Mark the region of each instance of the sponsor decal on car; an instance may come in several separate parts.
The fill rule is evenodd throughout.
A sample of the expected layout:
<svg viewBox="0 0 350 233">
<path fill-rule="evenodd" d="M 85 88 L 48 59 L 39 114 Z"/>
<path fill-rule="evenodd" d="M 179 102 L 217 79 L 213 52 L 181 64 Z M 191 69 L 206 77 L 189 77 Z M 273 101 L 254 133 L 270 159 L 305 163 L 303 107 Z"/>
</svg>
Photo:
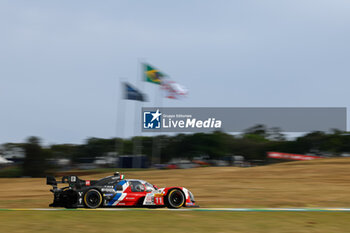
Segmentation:
<svg viewBox="0 0 350 233">
<path fill-rule="evenodd" d="M 116 191 L 112 188 L 102 188 L 101 191 L 104 192 L 109 192 L 113 193 Z"/>
<path fill-rule="evenodd" d="M 153 202 L 153 198 L 152 194 L 147 194 L 144 201 L 144 205 L 150 205 L 155 204 Z"/>
</svg>

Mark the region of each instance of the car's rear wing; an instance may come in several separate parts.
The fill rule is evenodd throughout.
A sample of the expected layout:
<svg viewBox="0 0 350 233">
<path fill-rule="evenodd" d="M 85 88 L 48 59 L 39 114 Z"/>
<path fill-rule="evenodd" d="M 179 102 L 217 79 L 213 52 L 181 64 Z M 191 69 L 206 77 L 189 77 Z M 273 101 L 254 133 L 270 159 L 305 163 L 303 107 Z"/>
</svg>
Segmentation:
<svg viewBox="0 0 350 233">
<path fill-rule="evenodd" d="M 47 180 L 46 183 L 48 185 L 52 185 L 52 186 L 56 185 L 57 187 L 57 182 L 54 176 L 47 176 L 46 179 Z"/>
<path fill-rule="evenodd" d="M 72 175 L 68 176 L 63 176 L 61 181 L 57 181 L 54 176 L 47 176 L 46 179 L 46 184 L 49 185 L 53 186 L 53 190 L 56 190 L 57 188 L 57 184 L 64 183 L 68 183 L 70 187 L 71 186 L 82 186 L 86 184 L 86 181 L 80 179 L 76 176 L 75 175 Z"/>
</svg>

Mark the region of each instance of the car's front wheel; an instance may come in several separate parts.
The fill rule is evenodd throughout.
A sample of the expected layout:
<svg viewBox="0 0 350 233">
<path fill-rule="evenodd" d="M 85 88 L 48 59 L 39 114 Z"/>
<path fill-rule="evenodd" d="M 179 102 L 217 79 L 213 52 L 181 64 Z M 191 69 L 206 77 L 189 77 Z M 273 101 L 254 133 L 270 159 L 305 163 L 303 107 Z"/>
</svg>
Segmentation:
<svg viewBox="0 0 350 233">
<path fill-rule="evenodd" d="M 84 203 L 86 207 L 91 208 L 98 208 L 102 203 L 103 198 L 102 197 L 101 193 L 97 190 L 95 189 L 91 189 L 87 191 L 84 196 Z"/>
<path fill-rule="evenodd" d="M 177 189 L 173 189 L 171 190 L 170 190 L 166 197 L 166 201 L 165 203 L 168 208 L 172 208 L 175 209 L 180 208 L 184 205 L 185 201 L 185 196 L 183 192 L 181 190 Z"/>
</svg>

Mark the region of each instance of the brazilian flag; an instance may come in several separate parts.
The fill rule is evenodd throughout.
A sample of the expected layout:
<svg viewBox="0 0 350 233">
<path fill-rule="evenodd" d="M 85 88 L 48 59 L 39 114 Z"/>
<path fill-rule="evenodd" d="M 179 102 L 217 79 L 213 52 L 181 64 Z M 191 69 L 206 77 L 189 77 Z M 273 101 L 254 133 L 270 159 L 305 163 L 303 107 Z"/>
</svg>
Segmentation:
<svg viewBox="0 0 350 233">
<path fill-rule="evenodd" d="M 162 73 L 157 69 L 148 64 L 143 64 L 144 68 L 144 81 L 145 81 L 160 85 L 161 83 L 161 79 L 166 76 L 166 75 Z"/>
</svg>

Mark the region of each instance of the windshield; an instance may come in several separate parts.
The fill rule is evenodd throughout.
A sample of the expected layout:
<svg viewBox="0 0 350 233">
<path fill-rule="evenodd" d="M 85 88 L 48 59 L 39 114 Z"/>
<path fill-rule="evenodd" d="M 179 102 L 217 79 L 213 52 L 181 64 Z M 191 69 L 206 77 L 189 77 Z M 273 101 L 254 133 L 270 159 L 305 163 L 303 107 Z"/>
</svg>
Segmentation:
<svg viewBox="0 0 350 233">
<path fill-rule="evenodd" d="M 133 192 L 144 192 L 145 190 L 145 188 L 143 184 L 139 181 L 129 181 L 129 184 L 131 188 L 132 193 Z"/>
<path fill-rule="evenodd" d="M 151 184 L 147 182 L 145 182 L 146 191 L 149 192 L 154 191 L 152 190 L 156 190 L 154 186 Z"/>
</svg>

